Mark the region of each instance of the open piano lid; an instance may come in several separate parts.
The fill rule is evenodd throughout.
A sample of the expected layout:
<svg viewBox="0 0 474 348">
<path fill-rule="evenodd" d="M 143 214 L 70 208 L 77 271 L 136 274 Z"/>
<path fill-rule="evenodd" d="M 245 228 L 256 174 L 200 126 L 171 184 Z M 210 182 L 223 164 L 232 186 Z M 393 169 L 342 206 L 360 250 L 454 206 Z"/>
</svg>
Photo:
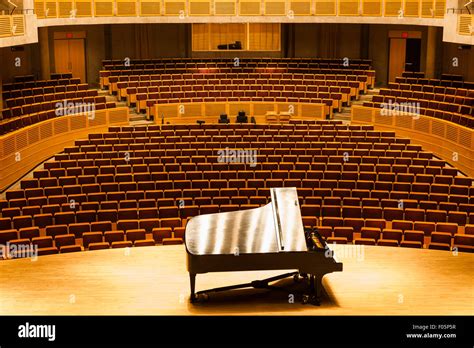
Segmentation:
<svg viewBox="0 0 474 348">
<path fill-rule="evenodd" d="M 202 215 L 191 218 L 186 227 L 185 242 L 188 253 L 195 255 L 209 255 L 242 254 L 292 252 L 307 252 L 307 248 L 296 188 L 271 188 L 271 203 L 259 208 L 230 212 Z"/>
</svg>

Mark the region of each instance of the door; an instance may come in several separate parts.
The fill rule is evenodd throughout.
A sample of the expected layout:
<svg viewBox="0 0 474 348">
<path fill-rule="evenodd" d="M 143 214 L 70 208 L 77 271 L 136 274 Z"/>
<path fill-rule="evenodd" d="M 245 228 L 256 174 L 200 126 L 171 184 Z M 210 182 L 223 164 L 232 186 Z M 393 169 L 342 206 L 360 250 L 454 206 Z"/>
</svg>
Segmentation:
<svg viewBox="0 0 474 348">
<path fill-rule="evenodd" d="M 55 63 L 55 73 L 72 73 L 73 77 L 79 77 L 83 83 L 87 82 L 86 77 L 85 50 L 84 39 L 54 39 Z"/>
<path fill-rule="evenodd" d="M 406 55 L 406 39 L 402 38 L 390 38 L 390 43 L 389 66 L 389 82 L 394 82 L 396 77 L 400 77 L 405 69 Z"/>
<path fill-rule="evenodd" d="M 405 67 L 405 71 L 418 72 L 420 71 L 421 45 L 421 39 L 411 39 L 411 38 L 406 40 L 406 54 Z"/>
</svg>

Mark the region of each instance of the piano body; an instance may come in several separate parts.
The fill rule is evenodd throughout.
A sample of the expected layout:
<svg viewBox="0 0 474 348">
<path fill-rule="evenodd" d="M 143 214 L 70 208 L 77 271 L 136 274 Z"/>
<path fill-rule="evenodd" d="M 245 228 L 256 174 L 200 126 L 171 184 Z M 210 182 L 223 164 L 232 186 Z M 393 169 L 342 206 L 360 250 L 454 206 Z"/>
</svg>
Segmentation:
<svg viewBox="0 0 474 348">
<path fill-rule="evenodd" d="M 228 44 L 221 44 L 217 46 L 218 50 L 240 50 L 242 49 L 242 45 L 240 41 L 235 41 L 234 43 Z"/>
<path fill-rule="evenodd" d="M 342 264 L 336 261 L 332 252 L 316 230 L 304 231 L 296 188 L 272 188 L 271 193 L 271 203 L 259 208 L 239 211 L 202 215 L 191 218 L 186 226 L 185 239 L 187 254 L 187 268 L 190 276 L 191 294 L 191 302 L 197 301 L 200 295 L 215 291 L 222 291 L 245 287 L 264 288 L 274 288 L 267 283 L 292 276 L 297 280 L 301 277 L 309 282 L 310 293 L 303 296 L 303 301 L 319 305 L 322 283 L 322 278 L 325 274 L 342 270 Z M 283 275 L 251 283 L 207 290 L 195 293 L 196 275 L 210 272 L 251 271 L 256 270 L 298 270 Z"/>
</svg>

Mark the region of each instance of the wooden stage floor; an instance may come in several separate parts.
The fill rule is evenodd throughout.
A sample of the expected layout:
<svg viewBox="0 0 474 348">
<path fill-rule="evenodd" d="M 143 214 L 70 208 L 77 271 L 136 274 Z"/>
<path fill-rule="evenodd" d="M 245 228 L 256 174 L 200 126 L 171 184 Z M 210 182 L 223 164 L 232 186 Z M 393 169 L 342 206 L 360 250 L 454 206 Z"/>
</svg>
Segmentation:
<svg viewBox="0 0 474 348">
<path fill-rule="evenodd" d="M 363 249 L 355 249 L 355 245 L 340 251 L 337 257 L 344 265 L 344 271 L 327 275 L 323 281 L 326 289 L 321 306 L 304 305 L 299 302 L 291 303 L 286 293 L 251 289 L 211 295 L 209 301 L 195 305 L 189 304 L 189 279 L 186 270 L 186 253 L 183 245 L 104 250 L 38 257 L 37 261 L 25 259 L 0 262 L 0 315 L 220 315 L 474 315 L 474 255 L 465 253 L 454 255 L 450 252 L 433 250 L 367 246 Z M 259 272 L 217 273 L 197 275 L 197 290 L 229 285 L 263 278 L 285 272 Z"/>
</svg>

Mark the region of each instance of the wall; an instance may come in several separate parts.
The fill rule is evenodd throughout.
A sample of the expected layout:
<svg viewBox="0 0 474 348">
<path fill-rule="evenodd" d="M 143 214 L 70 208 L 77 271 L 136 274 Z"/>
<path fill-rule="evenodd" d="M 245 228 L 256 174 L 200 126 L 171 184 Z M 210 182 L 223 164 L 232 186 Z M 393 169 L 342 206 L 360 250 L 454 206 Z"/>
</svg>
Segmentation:
<svg viewBox="0 0 474 348">
<path fill-rule="evenodd" d="M 451 43 L 443 43 L 441 53 L 442 51 L 442 59 L 443 71 L 446 73 L 463 75 L 464 79 L 468 81 L 474 81 L 474 46 L 466 46 L 471 48 L 469 49 L 458 49 L 462 45 Z M 453 66 L 453 58 L 458 58 L 458 66 Z"/>
<path fill-rule="evenodd" d="M 292 36 L 294 43 L 294 57 L 312 57 L 335 58 L 345 57 L 356 58 L 360 58 L 360 44 L 361 24 L 295 24 L 294 36 Z"/>
<path fill-rule="evenodd" d="M 14 76 L 35 74 L 33 75 L 40 76 L 40 65 L 35 63 L 40 61 L 39 50 L 39 44 L 31 44 L 28 45 L 0 48 L 0 67 L 1 65 L 0 73 L 3 83 L 7 83 L 12 82 Z M 16 58 L 20 58 L 20 66 L 15 66 Z"/>
<path fill-rule="evenodd" d="M 183 24 L 126 24 L 122 25 L 110 25 L 111 55 L 110 59 L 139 58 L 181 57 L 186 57 L 187 51 L 187 42 L 186 38 L 189 25 Z"/>
</svg>

